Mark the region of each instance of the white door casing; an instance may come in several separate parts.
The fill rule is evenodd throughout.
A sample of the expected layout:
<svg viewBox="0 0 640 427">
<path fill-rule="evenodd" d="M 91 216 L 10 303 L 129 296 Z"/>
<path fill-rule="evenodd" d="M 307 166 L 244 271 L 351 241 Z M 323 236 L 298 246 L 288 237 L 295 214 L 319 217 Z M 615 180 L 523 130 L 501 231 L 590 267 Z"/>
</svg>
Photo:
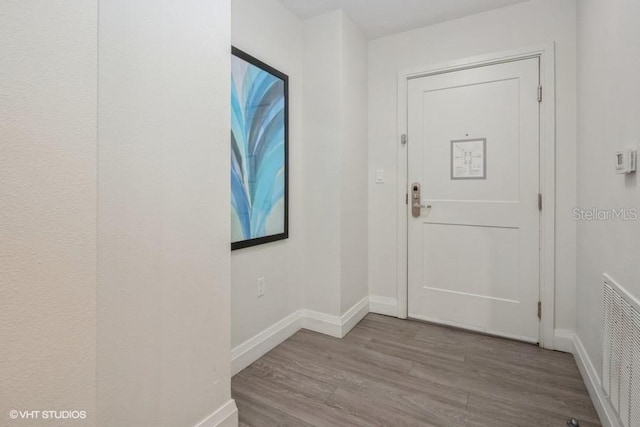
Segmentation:
<svg viewBox="0 0 640 427">
<path fill-rule="evenodd" d="M 422 184 L 421 203 L 426 206 L 417 218 L 410 215 L 408 219 L 408 304 L 410 317 L 446 323 L 537 343 L 539 339 L 538 312 L 539 290 L 539 113 L 538 108 L 539 58 L 532 58 L 413 79 L 408 82 L 408 132 L 411 139 L 408 149 L 408 181 Z"/>
</svg>

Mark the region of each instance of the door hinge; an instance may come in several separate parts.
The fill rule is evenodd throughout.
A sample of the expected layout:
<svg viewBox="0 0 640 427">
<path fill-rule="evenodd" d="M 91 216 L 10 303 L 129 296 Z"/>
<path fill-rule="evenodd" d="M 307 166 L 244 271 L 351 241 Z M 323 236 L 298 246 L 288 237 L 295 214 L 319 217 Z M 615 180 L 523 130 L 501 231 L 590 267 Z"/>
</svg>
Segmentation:
<svg viewBox="0 0 640 427">
<path fill-rule="evenodd" d="M 538 193 L 538 207 L 541 212 L 542 210 L 542 205 L 543 201 L 542 194 L 540 193 Z"/>
<path fill-rule="evenodd" d="M 407 134 L 402 134 L 401 137 L 401 143 L 402 145 L 406 145 L 408 141 L 408 139 Z"/>
<path fill-rule="evenodd" d="M 408 205 L 408 193 L 406 193 L 405 196 L 405 204 Z"/>
<path fill-rule="evenodd" d="M 540 301 L 538 301 L 538 319 L 541 319 L 542 315 L 542 302 Z"/>
<path fill-rule="evenodd" d="M 543 88 L 540 84 L 538 87 L 538 102 L 541 103 L 542 101 Z"/>
</svg>

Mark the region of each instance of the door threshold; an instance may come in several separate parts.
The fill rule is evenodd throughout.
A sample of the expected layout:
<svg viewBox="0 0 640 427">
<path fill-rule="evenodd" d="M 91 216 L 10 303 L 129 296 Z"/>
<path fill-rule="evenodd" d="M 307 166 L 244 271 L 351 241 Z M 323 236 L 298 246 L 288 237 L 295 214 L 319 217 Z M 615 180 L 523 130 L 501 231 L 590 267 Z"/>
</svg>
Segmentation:
<svg viewBox="0 0 640 427">
<path fill-rule="evenodd" d="M 444 327 L 471 333 L 481 335 L 499 338 L 522 343 L 534 345 L 540 347 L 539 340 L 521 336 L 502 333 L 495 331 L 487 330 L 482 328 L 478 328 L 467 325 L 462 325 L 455 322 L 451 322 L 439 319 L 434 319 L 409 313 L 407 320 L 415 321 Z"/>
</svg>

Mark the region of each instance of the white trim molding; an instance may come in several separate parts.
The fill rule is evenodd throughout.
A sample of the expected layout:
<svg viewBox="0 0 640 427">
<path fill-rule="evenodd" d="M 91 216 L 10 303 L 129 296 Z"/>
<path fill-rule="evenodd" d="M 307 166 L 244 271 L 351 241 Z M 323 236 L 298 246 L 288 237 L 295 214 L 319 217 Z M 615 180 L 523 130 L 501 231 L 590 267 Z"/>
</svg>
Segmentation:
<svg viewBox="0 0 640 427">
<path fill-rule="evenodd" d="M 341 323 L 341 334 L 340 338 L 342 338 L 348 334 L 370 311 L 369 309 L 370 305 L 369 297 L 366 296 L 359 301 L 342 315 L 340 319 Z"/>
<path fill-rule="evenodd" d="M 574 335 L 575 358 L 579 369 L 599 417 L 603 427 L 622 427 L 619 421 L 615 411 L 606 397 L 604 390 L 601 384 L 601 380 L 599 374 L 588 355 L 586 350 L 578 335 Z"/>
<path fill-rule="evenodd" d="M 397 121 L 398 143 L 397 159 L 398 183 L 396 198 L 397 207 L 397 318 L 408 318 L 408 280 L 407 225 L 408 207 L 405 200 L 405 195 L 408 191 L 408 177 L 407 144 L 400 144 L 401 136 L 408 133 L 408 122 L 407 99 L 408 80 L 416 78 L 529 58 L 540 58 L 540 83 L 544 91 L 543 100 L 540 105 L 540 191 L 544 198 L 543 208 L 540 219 L 541 246 L 540 259 L 540 298 L 542 302 L 542 318 L 540 322 L 539 343 L 542 348 L 555 349 L 555 208 L 555 52 L 554 42 L 545 45 L 535 46 L 468 58 L 441 64 L 430 65 L 400 72 L 398 76 L 398 98 Z"/>
<path fill-rule="evenodd" d="M 368 295 L 354 305 L 341 316 L 337 316 L 306 309 L 300 309 L 272 325 L 258 334 L 232 349 L 231 356 L 231 372 L 232 376 L 240 372 L 302 328 L 339 338 L 343 338 L 353 327 L 369 313 L 370 302 Z"/>
<path fill-rule="evenodd" d="M 231 399 L 195 426 L 196 427 L 234 427 L 238 425 L 238 411 L 234 400 Z"/>
<path fill-rule="evenodd" d="M 574 340 L 575 336 L 574 332 L 570 330 L 560 329 L 555 329 L 554 344 L 554 349 L 558 351 L 575 354 L 575 349 Z"/>
<path fill-rule="evenodd" d="M 302 327 L 302 310 L 297 311 L 277 322 L 253 337 L 232 349 L 231 356 L 231 374 L 232 376 L 240 372 L 256 360 L 284 341 L 296 332 Z"/>
<path fill-rule="evenodd" d="M 361 320 L 369 313 L 369 296 L 362 299 L 348 310 L 340 317 L 314 311 L 305 309 L 302 310 L 302 328 L 332 336 L 338 338 L 342 338 Z"/>
<path fill-rule="evenodd" d="M 377 296 L 369 296 L 369 311 L 373 313 L 396 317 L 398 314 L 398 306 L 397 299 L 393 298 Z"/>
<path fill-rule="evenodd" d="M 342 338 L 342 326 L 340 317 L 306 309 L 301 310 L 302 328 L 338 338 Z"/>
<path fill-rule="evenodd" d="M 603 427 L 621 427 L 615 411 L 606 397 L 601 384 L 601 380 L 597 370 L 589 357 L 585 348 L 581 340 L 573 331 L 560 329 L 555 329 L 555 342 L 556 350 L 571 353 L 573 354 L 577 365 Z"/>
</svg>

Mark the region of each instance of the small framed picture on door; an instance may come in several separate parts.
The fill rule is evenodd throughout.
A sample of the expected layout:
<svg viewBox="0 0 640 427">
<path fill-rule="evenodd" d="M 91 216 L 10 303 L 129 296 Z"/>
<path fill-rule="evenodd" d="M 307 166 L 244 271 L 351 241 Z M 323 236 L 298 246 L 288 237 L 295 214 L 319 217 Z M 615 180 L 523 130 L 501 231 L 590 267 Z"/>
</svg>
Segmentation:
<svg viewBox="0 0 640 427">
<path fill-rule="evenodd" d="M 481 179 L 486 179 L 486 138 L 477 139 L 457 140 L 451 141 L 451 180 Z"/>
</svg>

